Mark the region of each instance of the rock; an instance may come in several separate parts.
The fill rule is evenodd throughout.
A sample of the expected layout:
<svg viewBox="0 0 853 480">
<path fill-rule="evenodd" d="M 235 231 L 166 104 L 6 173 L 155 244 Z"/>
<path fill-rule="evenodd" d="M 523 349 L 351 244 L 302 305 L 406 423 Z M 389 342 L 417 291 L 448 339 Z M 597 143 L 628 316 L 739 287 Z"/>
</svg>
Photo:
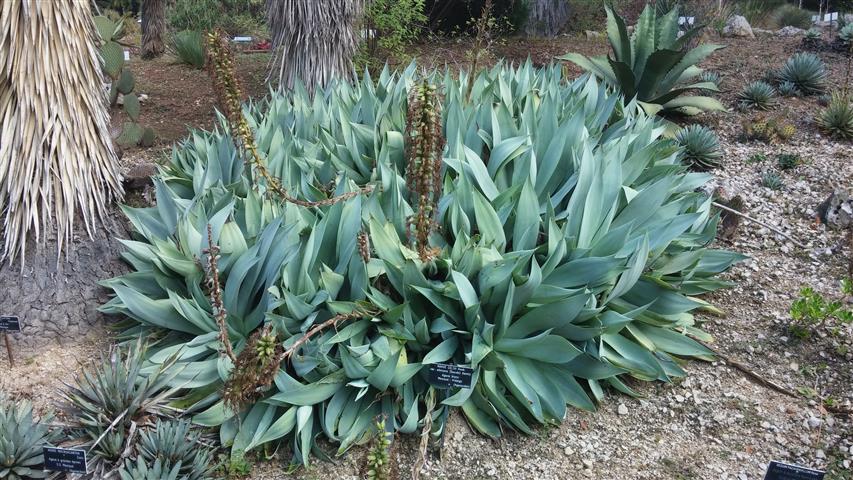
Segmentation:
<svg viewBox="0 0 853 480">
<path fill-rule="evenodd" d="M 802 35 L 805 33 L 805 30 L 792 26 L 786 26 L 776 31 L 776 35 L 782 37 L 790 37 Z"/>
<path fill-rule="evenodd" d="M 840 229 L 849 228 L 853 225 L 853 200 L 847 192 L 842 190 L 836 190 L 823 202 L 817 208 L 818 217 L 821 222 L 832 228 Z"/>
<path fill-rule="evenodd" d="M 759 28 L 755 27 L 757 28 L 752 28 L 753 33 L 756 35 L 772 36 L 776 33 L 775 31 L 766 29 Z"/>
<path fill-rule="evenodd" d="M 629 411 L 626 405 L 620 403 L 617 409 L 617 413 L 620 415 L 626 415 L 630 412 Z"/>
<path fill-rule="evenodd" d="M 825 459 L 826 457 L 825 453 L 823 450 L 819 449 L 816 452 L 816 458 L 821 459 Z"/>
<path fill-rule="evenodd" d="M 739 15 L 735 15 L 730 17 L 723 30 L 723 35 L 731 37 L 741 37 L 756 38 L 749 23 L 745 17 Z"/>
<path fill-rule="evenodd" d="M 570 447 L 566 447 L 564 450 L 564 454 L 567 456 L 569 456 L 573 454 L 574 452 L 574 450 Z"/>
<path fill-rule="evenodd" d="M 810 417 L 807 421 L 807 425 L 811 428 L 817 428 L 824 422 L 820 419 L 815 417 Z"/>
<path fill-rule="evenodd" d="M 596 39 L 603 38 L 603 34 L 600 32 L 596 31 L 586 30 L 585 32 L 586 38 L 592 40 L 592 39 Z"/>
</svg>

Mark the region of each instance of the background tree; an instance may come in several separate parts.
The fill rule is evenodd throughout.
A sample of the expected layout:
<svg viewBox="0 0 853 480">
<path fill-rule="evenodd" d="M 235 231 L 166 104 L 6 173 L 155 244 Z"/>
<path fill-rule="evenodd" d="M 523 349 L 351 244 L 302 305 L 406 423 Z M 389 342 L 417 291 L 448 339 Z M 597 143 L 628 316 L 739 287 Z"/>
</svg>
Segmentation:
<svg viewBox="0 0 853 480">
<path fill-rule="evenodd" d="M 163 35 L 166 29 L 166 0 L 145 0 L 142 5 L 141 14 L 142 24 L 142 43 L 141 54 L 142 58 L 148 59 L 157 57 L 163 54 L 165 47 L 163 39 Z"/>
<path fill-rule="evenodd" d="M 55 227 L 58 249 L 71 242 L 75 223 L 80 217 L 91 237 L 109 202 L 123 196 L 120 173 L 109 133 L 106 91 L 95 41 L 96 35 L 89 2 L 77 0 L 4 0 L 0 13 L 0 167 L 0 210 L 3 216 L 5 247 L 1 258 L 11 261 L 19 254 L 23 259 L 28 235 L 34 234 L 36 241 L 51 234 Z"/>
<path fill-rule="evenodd" d="M 299 81 L 311 92 L 337 78 L 348 78 L 352 72 L 352 60 L 358 45 L 358 36 L 354 28 L 363 8 L 363 0 L 266 0 L 269 27 L 275 52 L 268 81 L 278 77 L 278 89 L 292 89 Z"/>
</svg>

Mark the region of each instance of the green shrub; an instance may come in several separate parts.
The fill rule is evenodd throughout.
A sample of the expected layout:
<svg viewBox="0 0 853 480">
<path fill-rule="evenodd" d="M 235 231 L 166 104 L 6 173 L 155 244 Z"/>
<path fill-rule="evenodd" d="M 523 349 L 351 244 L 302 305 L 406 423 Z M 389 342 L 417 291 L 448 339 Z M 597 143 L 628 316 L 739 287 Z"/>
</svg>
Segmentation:
<svg viewBox="0 0 853 480">
<path fill-rule="evenodd" d="M 811 19 L 813 12 L 803 9 L 798 8 L 797 6 L 786 4 L 778 9 L 774 15 L 777 26 L 780 27 L 792 26 L 802 29 L 809 29 L 813 24 Z"/>
<path fill-rule="evenodd" d="M 170 47 L 172 52 L 177 59 L 184 64 L 199 69 L 204 68 L 206 61 L 206 57 L 204 39 L 202 33 L 195 31 L 182 31 L 174 34 Z"/>
<path fill-rule="evenodd" d="M 726 110 L 720 102 L 710 97 L 683 94 L 698 91 L 718 91 L 717 86 L 709 82 L 692 83 L 703 71 L 695 65 L 723 46 L 704 43 L 693 49 L 687 50 L 688 43 L 700 33 L 701 27 L 693 28 L 678 38 L 678 10 L 674 9 L 664 16 L 656 17 L 653 7 L 647 4 L 643 11 L 633 34 L 629 36 L 624 20 L 606 6 L 608 39 L 613 52 L 613 59 L 606 56 L 588 57 L 575 53 L 570 53 L 558 58 L 577 64 L 622 92 L 626 99 L 636 98 L 649 114 L 675 111 L 690 115 L 709 110 Z"/>
<path fill-rule="evenodd" d="M 747 85 L 738 95 L 739 104 L 748 108 L 754 108 L 764 110 L 768 109 L 775 105 L 776 90 L 768 83 L 761 81 L 755 81 Z"/>
<path fill-rule="evenodd" d="M 43 460 L 42 447 L 51 445 L 58 440 L 61 432 L 57 430 L 52 430 L 49 426 L 52 420 L 52 415 L 37 420 L 33 415 L 32 404 L 28 401 L 13 401 L 0 395 L 0 478 L 7 480 L 19 480 L 48 478 L 48 473 L 43 470 Z"/>
<path fill-rule="evenodd" d="M 262 33 L 264 29 L 265 15 L 263 0 L 177 0 L 168 8 L 167 19 L 172 29 L 176 31 L 193 31 L 202 32 L 221 27 L 230 35 L 254 35 Z"/>
<path fill-rule="evenodd" d="M 366 48 L 366 54 L 375 59 L 381 52 L 384 57 L 391 57 L 401 60 L 405 59 L 405 50 L 407 46 L 417 39 L 427 20 L 424 10 L 424 0 L 373 0 L 365 6 L 364 21 L 364 28 L 374 32 L 376 36 L 369 36 L 363 48 Z"/>
<path fill-rule="evenodd" d="M 682 160 L 696 169 L 705 170 L 719 167 L 722 153 L 717 135 L 711 130 L 704 126 L 700 125 L 691 125 L 677 132 L 676 137 L 676 141 L 683 149 Z"/>
<path fill-rule="evenodd" d="M 749 156 L 746 163 L 751 164 L 753 164 L 762 163 L 768 160 L 765 154 L 761 153 L 755 153 Z"/>
<path fill-rule="evenodd" d="M 785 82 L 786 81 L 796 85 L 797 89 L 805 95 L 812 95 L 824 92 L 827 79 L 826 67 L 822 60 L 813 53 L 799 52 L 788 59 L 778 74 L 779 82 Z"/>
<path fill-rule="evenodd" d="M 784 187 L 784 183 L 782 178 L 777 172 L 770 170 L 763 172 L 761 179 L 761 186 L 773 190 L 780 190 Z"/>
<path fill-rule="evenodd" d="M 805 287 L 800 290 L 800 295 L 792 304 L 790 311 L 792 321 L 789 326 L 789 330 L 792 335 L 800 339 L 805 339 L 811 337 L 815 330 L 822 328 L 826 325 L 827 321 L 834 320 L 846 324 L 853 322 L 853 310 L 845 309 L 842 301 L 828 301 L 819 293 L 810 287 Z"/>
<path fill-rule="evenodd" d="M 832 95 L 831 99 L 826 107 L 820 114 L 817 119 L 818 126 L 833 137 L 846 140 L 853 139 L 853 103 L 850 96 L 837 92 Z"/>
<path fill-rule="evenodd" d="M 156 335 L 158 342 L 148 357 L 152 366 L 178 351 L 180 374 L 171 382 L 197 394 L 184 402 L 198 425 L 218 428 L 221 440 L 236 456 L 272 442 L 292 448 L 294 463 L 307 463 L 315 441 L 323 436 L 338 444 L 338 454 L 369 438 L 375 418 L 385 418 L 394 432 L 441 434 L 450 410 L 458 407 L 476 431 L 496 437 L 508 428 L 531 434 L 536 426 L 561 421 L 569 406 L 592 410 L 607 386 L 634 395 L 630 382 L 668 380 L 685 375 L 679 358 L 712 358 L 712 352 L 691 338 L 710 339 L 695 325 L 694 312 L 716 310 L 698 296 L 728 285 L 717 276 L 743 256 L 706 247 L 715 239 L 717 221 L 706 196 L 695 191 L 708 178 L 685 171 L 672 142 L 660 138 L 659 122 L 588 77 L 567 83 L 558 65 L 536 70 L 529 62 L 515 69 L 501 64 L 477 75 L 467 101 L 467 80 L 448 71 L 419 79 L 415 64 L 395 75 L 386 70 L 355 85 L 340 83 L 310 99 L 303 89 L 249 105 L 244 109 L 271 182 L 246 165 L 231 136 L 220 131 L 199 132 L 175 149 L 168 166 L 153 180 L 158 200 L 151 208 L 123 208 L 135 230 L 124 254 L 133 272 L 101 282 L 115 294 L 101 311 L 128 316 L 129 335 Z M 232 376 L 207 291 L 208 247 L 218 245 L 218 272 L 227 338 L 240 356 L 250 336 L 270 328 L 287 351 L 273 382 L 260 390 L 261 399 L 234 413 L 222 402 L 222 384 Z M 473 389 L 444 389 L 429 385 L 429 369 L 439 363 L 471 367 Z M 423 260 L 409 237 L 418 211 L 425 211 L 431 232 L 426 238 L 431 255 Z M 425 81 L 437 88 L 429 109 L 415 96 Z M 429 145 L 443 169 L 424 169 L 418 160 Z M 435 209 L 423 208 L 422 184 L 431 185 Z M 415 119 L 430 117 L 442 128 L 413 129 Z M 303 207 L 291 199 L 320 202 L 335 197 L 338 201 Z M 283 201 L 277 182 L 291 200 Z"/>
<path fill-rule="evenodd" d="M 771 18 L 774 12 L 782 6 L 786 4 L 785 0 L 745 0 L 739 1 L 735 4 L 735 13 L 744 16 L 752 26 L 768 26 L 772 23 Z"/>
</svg>

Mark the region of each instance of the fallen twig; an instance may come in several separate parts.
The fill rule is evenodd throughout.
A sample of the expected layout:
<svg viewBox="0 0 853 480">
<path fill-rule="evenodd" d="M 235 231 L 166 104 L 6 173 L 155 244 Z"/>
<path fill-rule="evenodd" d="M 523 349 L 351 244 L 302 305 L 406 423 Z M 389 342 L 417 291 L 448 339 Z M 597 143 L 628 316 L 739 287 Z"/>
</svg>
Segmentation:
<svg viewBox="0 0 853 480">
<path fill-rule="evenodd" d="M 754 218 L 746 214 L 716 202 L 712 202 L 712 205 L 716 207 L 741 217 L 769 229 L 774 232 L 788 239 L 795 245 L 806 250 L 808 247 L 801 243 L 788 234 L 777 228 Z"/>
</svg>

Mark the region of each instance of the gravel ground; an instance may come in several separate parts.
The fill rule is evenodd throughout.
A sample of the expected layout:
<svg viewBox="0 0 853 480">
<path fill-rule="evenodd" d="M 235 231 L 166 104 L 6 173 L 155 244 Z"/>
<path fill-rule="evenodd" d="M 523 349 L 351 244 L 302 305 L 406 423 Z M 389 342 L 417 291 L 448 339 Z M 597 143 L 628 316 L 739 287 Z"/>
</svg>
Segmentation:
<svg viewBox="0 0 853 480">
<path fill-rule="evenodd" d="M 452 415 L 443 441 L 431 454 L 420 476 L 425 479 L 761 479 L 770 459 L 828 470 L 827 480 L 853 479 L 853 425 L 849 416 L 831 414 L 822 404 L 830 399 L 835 407 L 853 408 L 853 332 L 851 326 L 829 324 L 804 342 L 788 335 L 789 309 L 800 288 L 808 285 L 829 298 L 839 298 L 838 282 L 845 274 L 850 253 L 842 234 L 815 223 L 815 207 L 837 188 L 853 188 L 853 149 L 849 143 L 839 143 L 823 137 L 814 129 L 812 118 L 819 108 L 814 99 L 791 99 L 772 112 L 796 124 L 799 130 L 790 144 L 738 143 L 741 122 L 751 117 L 750 113 L 727 113 L 702 118 L 719 132 L 725 154 L 724 168 L 714 171 L 714 184 L 727 196 L 740 195 L 748 214 L 785 231 L 809 248 L 801 249 L 769 229 L 743 221 L 732 239 L 719 244 L 751 256 L 727 275 L 738 285 L 708 298 L 728 315 L 705 318 L 704 328 L 716 337 L 715 348 L 789 391 L 806 393 L 793 398 L 761 385 L 722 362 L 690 362 L 685 367 L 690 376 L 675 385 L 637 383 L 634 387 L 645 396 L 637 400 L 612 393 L 594 414 L 571 410 L 562 425 L 542 429 L 532 438 L 509 432 L 498 442 L 475 434 L 460 415 Z M 16 352 L 19 364 L 11 370 L 4 355 L 0 355 L 0 392 L 32 399 L 41 412 L 54 407 L 54 390 L 70 379 L 81 363 L 108 348 L 106 334 L 95 330 L 89 337 L 33 352 Z M 714 59 L 712 66 L 724 74 L 724 101 L 731 105 L 736 91 L 747 81 L 761 77 L 768 65 L 779 64 L 798 47 L 799 39 L 733 41 L 728 49 Z M 362 479 L 365 448 L 360 446 L 332 464 L 318 461 L 295 474 L 294 479 Z M 798 153 L 807 163 L 782 174 L 785 187 L 777 192 L 760 186 L 761 173 L 774 167 L 778 153 Z M 409 478 L 418 438 L 397 437 L 392 455 L 402 478 Z M 272 479 L 284 476 L 281 458 L 256 464 L 250 479 Z M 834 85 L 839 86 L 844 70 L 839 58 L 822 54 L 830 65 Z M 757 152 L 768 158 L 763 164 L 748 161 Z M 580 50 L 594 50 L 597 46 L 565 39 L 566 44 L 582 43 Z M 564 45 L 544 46 L 558 52 Z"/>
</svg>

